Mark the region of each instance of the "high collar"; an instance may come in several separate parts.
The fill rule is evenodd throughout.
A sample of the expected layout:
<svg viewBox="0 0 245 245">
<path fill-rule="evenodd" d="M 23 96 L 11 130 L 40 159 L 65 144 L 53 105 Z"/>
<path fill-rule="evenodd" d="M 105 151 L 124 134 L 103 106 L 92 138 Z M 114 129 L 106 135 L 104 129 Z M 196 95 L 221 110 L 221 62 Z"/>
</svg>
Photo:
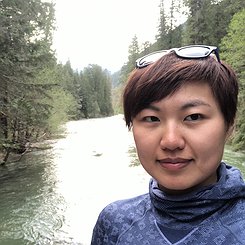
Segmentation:
<svg viewBox="0 0 245 245">
<path fill-rule="evenodd" d="M 210 215 L 218 210 L 228 204 L 228 201 L 236 200 L 240 198 L 245 198 L 245 184 L 243 180 L 240 172 L 237 168 L 229 166 L 222 162 L 218 170 L 218 182 L 212 185 L 198 189 L 187 194 L 179 195 L 169 195 L 159 189 L 158 184 L 153 178 L 150 182 L 150 189 L 149 191 L 152 203 L 155 208 L 157 213 L 169 220 L 168 223 L 171 219 L 174 222 L 178 221 L 181 222 L 187 222 L 198 223 L 206 217 Z"/>
</svg>

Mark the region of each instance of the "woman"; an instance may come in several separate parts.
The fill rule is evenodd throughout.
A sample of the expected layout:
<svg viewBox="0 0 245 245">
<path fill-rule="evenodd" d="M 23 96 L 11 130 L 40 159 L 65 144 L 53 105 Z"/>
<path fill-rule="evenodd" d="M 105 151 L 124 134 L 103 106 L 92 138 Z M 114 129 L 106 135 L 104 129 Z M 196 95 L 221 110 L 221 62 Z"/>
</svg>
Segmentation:
<svg viewBox="0 0 245 245">
<path fill-rule="evenodd" d="M 154 245 L 185 244 L 210 245 L 214 244 L 231 245 L 245 245 L 245 185 L 239 170 L 223 162 L 222 158 L 225 144 L 233 129 L 237 106 L 238 83 L 232 68 L 220 61 L 217 47 L 201 45 L 193 45 L 154 53 L 137 60 L 135 69 L 129 78 L 124 91 L 124 113 L 127 126 L 132 129 L 139 159 L 143 167 L 152 177 L 149 186 L 149 193 L 126 200 L 117 201 L 109 205 L 102 211 L 94 228 L 91 245 L 110 244 L 124 245 L 129 244 L 150 244 Z"/>
</svg>

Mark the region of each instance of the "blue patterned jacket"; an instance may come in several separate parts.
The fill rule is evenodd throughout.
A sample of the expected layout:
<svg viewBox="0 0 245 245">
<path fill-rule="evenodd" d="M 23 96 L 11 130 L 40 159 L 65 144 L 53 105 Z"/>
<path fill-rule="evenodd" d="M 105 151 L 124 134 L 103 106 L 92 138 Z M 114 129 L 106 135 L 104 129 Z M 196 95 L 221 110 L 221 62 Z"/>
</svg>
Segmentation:
<svg viewBox="0 0 245 245">
<path fill-rule="evenodd" d="M 149 193 L 130 199 L 117 201 L 108 205 L 100 214 L 94 229 L 91 245 L 194 245 L 245 245 L 245 185 L 239 170 L 235 168 L 222 163 L 219 169 L 219 181 L 214 185 L 197 190 L 187 195 L 169 196 L 162 192 L 153 178 L 150 182 Z"/>
</svg>

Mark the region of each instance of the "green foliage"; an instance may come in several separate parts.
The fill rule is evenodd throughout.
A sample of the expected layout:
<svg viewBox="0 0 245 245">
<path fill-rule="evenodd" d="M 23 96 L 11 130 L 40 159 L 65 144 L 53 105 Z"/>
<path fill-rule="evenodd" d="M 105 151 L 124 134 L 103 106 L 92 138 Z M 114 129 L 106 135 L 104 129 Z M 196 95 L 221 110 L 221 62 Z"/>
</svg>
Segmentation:
<svg viewBox="0 0 245 245">
<path fill-rule="evenodd" d="M 211 0 L 186 0 L 185 3 L 186 5 L 189 9 L 189 16 L 186 25 L 186 30 L 185 30 L 183 39 L 184 43 L 189 44 L 201 44 L 206 42 L 210 32 L 208 32 L 210 20 L 209 18 L 210 14 L 209 10 L 211 9 Z"/>
<path fill-rule="evenodd" d="M 164 49 L 168 49 L 171 43 L 170 36 L 168 35 L 171 30 L 170 31 L 170 27 L 167 22 L 167 18 L 165 12 L 164 2 L 165 1 L 161 0 L 160 7 L 160 19 L 158 29 L 158 33 L 156 37 L 157 39 L 157 45 L 159 50 Z"/>
<path fill-rule="evenodd" d="M 121 68 L 120 79 L 119 77 L 120 83 L 124 83 L 126 81 L 129 74 L 135 67 L 135 62 L 140 56 L 140 49 L 137 36 L 135 35 L 132 39 L 130 46 L 129 44 L 128 53 L 128 60 L 126 64 Z"/>
<path fill-rule="evenodd" d="M 77 103 L 75 99 L 72 95 L 72 94 L 64 90 L 60 87 L 58 88 L 54 88 L 49 91 L 49 92 L 52 97 L 52 108 L 49 116 L 47 121 L 46 119 L 47 129 L 50 135 L 62 133 L 60 126 L 64 123 L 71 119 L 71 113 L 74 115 L 77 111 Z"/>
<path fill-rule="evenodd" d="M 26 0 L 4 1 L 0 2 L 0 20 L 1 24 L 0 35 L 0 112 L 0 141 L 7 152 L 15 148 L 25 148 L 25 146 L 33 137 L 38 131 L 37 126 L 43 124 L 37 119 L 41 116 L 47 120 L 51 106 L 42 101 L 50 84 L 39 83 L 38 77 L 41 71 L 54 64 L 55 58 L 51 49 L 54 18 L 54 12 L 52 3 L 44 3 L 41 1 Z"/>
<path fill-rule="evenodd" d="M 120 85 L 112 89 L 112 100 L 113 110 L 115 114 L 121 114 L 123 113 L 122 102 L 122 92 L 123 88 L 122 86 L 124 85 Z"/>
<path fill-rule="evenodd" d="M 228 32 L 226 36 L 222 39 L 221 52 L 222 50 L 222 58 L 231 64 L 236 71 L 239 72 L 239 76 L 244 82 L 245 76 L 244 72 L 245 60 L 245 51 L 244 47 L 245 43 L 245 24 L 244 26 L 245 20 L 245 7 L 244 9 L 234 15 L 232 19 L 228 28 Z"/>
<path fill-rule="evenodd" d="M 234 14 L 240 10 L 240 9 L 245 7 L 245 1 L 241 0 L 223 0 L 219 1 L 209 0 L 184 0 L 185 5 L 189 8 L 188 20 L 187 20 L 183 35 L 183 44 L 206 44 L 206 43 L 219 46 L 222 38 L 226 35 L 228 26 Z"/>
<path fill-rule="evenodd" d="M 157 50 L 165 49 L 169 49 L 173 47 L 177 47 L 181 45 L 182 35 L 182 26 L 176 24 L 178 20 L 181 15 L 181 9 L 183 9 L 183 5 L 182 0 L 180 1 L 171 0 L 170 4 L 170 8 L 168 10 L 165 6 L 164 0 L 160 0 L 160 16 L 158 30 L 156 37 Z"/>
<path fill-rule="evenodd" d="M 113 111 L 111 101 L 111 82 L 110 77 L 107 71 L 103 71 L 101 67 L 97 65 L 90 65 L 84 69 L 82 75 L 81 83 L 79 92 L 79 96 L 81 105 L 81 112 L 84 114 L 85 118 L 93 117 L 106 116 L 112 115 Z"/>
<path fill-rule="evenodd" d="M 233 143 L 236 149 L 245 149 L 245 117 L 244 119 L 245 111 L 245 69 L 244 71 L 245 65 L 245 52 L 244 48 L 245 44 L 245 8 L 239 12 L 234 15 L 232 19 L 228 28 L 228 32 L 226 36 L 222 40 L 222 47 L 221 45 L 222 53 L 222 58 L 234 68 L 240 81 L 239 105 L 237 125 L 237 132 L 233 140 Z"/>
</svg>

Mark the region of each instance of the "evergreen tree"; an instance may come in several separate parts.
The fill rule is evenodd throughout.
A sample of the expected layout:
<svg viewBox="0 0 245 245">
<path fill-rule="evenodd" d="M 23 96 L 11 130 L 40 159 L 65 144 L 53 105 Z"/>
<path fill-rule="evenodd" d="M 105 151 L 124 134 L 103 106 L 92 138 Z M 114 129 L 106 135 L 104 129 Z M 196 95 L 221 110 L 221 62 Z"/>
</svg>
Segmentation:
<svg viewBox="0 0 245 245">
<path fill-rule="evenodd" d="M 79 94 L 80 97 L 81 109 L 82 112 L 86 118 L 91 117 L 108 116 L 113 114 L 112 106 L 111 101 L 111 84 L 110 77 L 107 70 L 103 71 L 99 65 L 94 64 L 84 68 L 81 83 Z"/>
<path fill-rule="evenodd" d="M 226 36 L 222 40 L 222 47 L 221 45 L 222 53 L 222 57 L 227 63 L 231 64 L 237 73 L 238 77 L 240 81 L 239 106 L 238 114 L 237 127 L 237 131 L 234 138 L 233 143 L 236 149 L 245 149 L 245 117 L 244 119 L 245 111 L 245 48 L 244 50 L 245 44 L 245 8 L 234 15 L 228 28 L 228 32 Z"/>
<path fill-rule="evenodd" d="M 210 34 L 209 29 L 209 18 L 210 14 L 209 11 L 211 8 L 211 0 L 186 0 L 184 1 L 185 5 L 189 8 L 189 14 L 188 19 L 186 25 L 186 29 L 184 33 L 183 40 L 184 44 L 201 44 L 208 43 L 207 39 Z"/>
<path fill-rule="evenodd" d="M 174 47 L 178 47 L 182 45 L 182 25 L 177 26 L 179 21 L 182 17 L 181 9 L 183 8 L 182 3 L 182 1 L 178 1 L 171 0 L 170 4 L 170 8 L 169 11 L 166 11 L 166 7 L 164 3 L 164 0 L 161 0 L 160 5 L 160 17 L 158 29 L 158 33 L 156 37 L 157 41 L 157 50 L 165 49 L 169 49 Z"/>
<path fill-rule="evenodd" d="M 132 71 L 135 67 L 135 62 L 139 57 L 140 49 L 137 36 L 135 35 L 132 40 L 132 42 L 129 46 L 128 52 L 129 56 L 128 54 L 128 60 L 127 64 L 128 68 L 128 71 Z"/>
<path fill-rule="evenodd" d="M 4 0 L 0 2 L 0 20 L 1 24 L 0 37 L 0 106 L 0 135 L 1 145 L 6 151 L 6 158 L 11 150 L 16 150 L 21 151 L 25 149 L 25 145 L 28 141 L 30 134 L 33 130 L 33 126 L 29 124 L 34 122 L 38 116 L 36 112 L 41 109 L 49 111 L 49 106 L 44 103 L 35 103 L 39 100 L 34 96 L 40 96 L 44 95 L 48 85 L 44 85 L 37 83 L 38 79 L 36 79 L 40 73 L 40 71 L 53 64 L 55 60 L 54 55 L 51 49 L 52 39 L 52 34 L 54 19 L 54 11 L 53 4 L 40 1 L 28 0 L 23 1 L 19 0 L 11 1 Z"/>
<path fill-rule="evenodd" d="M 128 55 L 128 59 L 127 63 L 125 63 L 121 69 L 119 81 L 120 81 L 120 84 L 124 84 L 126 81 L 130 73 L 135 67 L 135 61 L 141 56 L 140 53 L 140 49 L 137 36 L 135 35 L 132 39 L 132 41 L 130 45 L 129 44 Z"/>
<path fill-rule="evenodd" d="M 210 0 L 184 0 L 185 5 L 189 10 L 188 17 L 185 27 L 184 25 L 183 40 L 183 44 L 209 44 L 218 46 L 220 43 L 222 38 L 226 35 L 228 26 L 233 15 L 241 9 L 245 7 L 245 0 L 224 0 L 220 1 Z"/>
<path fill-rule="evenodd" d="M 169 27 L 165 11 L 164 0 L 161 0 L 160 5 L 160 18 L 159 23 L 160 21 L 158 28 L 158 33 L 156 37 L 157 43 L 157 48 L 160 50 L 164 49 L 168 49 L 170 46 L 170 38 L 168 34 L 169 34 L 170 27 Z"/>
</svg>

